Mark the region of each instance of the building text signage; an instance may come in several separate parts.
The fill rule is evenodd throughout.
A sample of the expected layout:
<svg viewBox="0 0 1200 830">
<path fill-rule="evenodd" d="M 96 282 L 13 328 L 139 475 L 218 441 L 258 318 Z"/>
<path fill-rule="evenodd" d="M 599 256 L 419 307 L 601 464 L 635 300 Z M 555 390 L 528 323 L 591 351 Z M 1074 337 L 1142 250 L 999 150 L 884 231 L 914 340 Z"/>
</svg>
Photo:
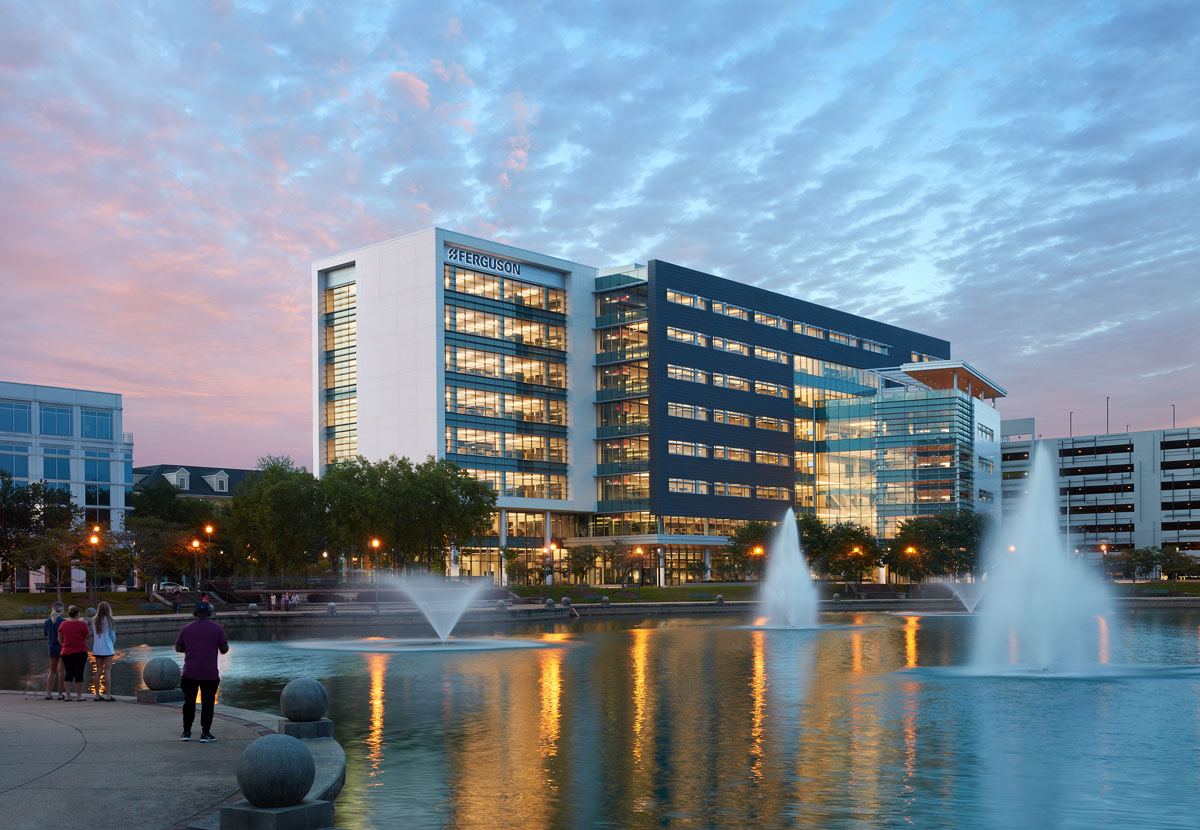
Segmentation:
<svg viewBox="0 0 1200 830">
<path fill-rule="evenodd" d="M 520 276 L 520 264 L 514 261 L 490 255 L 477 253 L 448 246 L 446 256 L 447 260 L 467 266 L 484 268 L 499 273 Z"/>
</svg>

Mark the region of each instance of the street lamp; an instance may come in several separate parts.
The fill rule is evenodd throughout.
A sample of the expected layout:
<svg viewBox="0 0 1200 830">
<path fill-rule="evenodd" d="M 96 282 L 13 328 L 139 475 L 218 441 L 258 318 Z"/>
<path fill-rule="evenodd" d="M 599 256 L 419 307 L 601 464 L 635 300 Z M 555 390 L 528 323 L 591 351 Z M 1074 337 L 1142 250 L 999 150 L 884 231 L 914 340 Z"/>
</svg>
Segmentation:
<svg viewBox="0 0 1200 830">
<path fill-rule="evenodd" d="M 208 574 L 207 575 L 208 580 L 211 582 L 211 538 L 214 528 L 210 523 L 205 526 L 205 533 L 207 534 L 206 557 Z"/>
<path fill-rule="evenodd" d="M 201 544 L 198 539 L 193 539 L 191 545 L 194 556 L 194 565 L 195 579 L 193 591 L 198 593 L 199 587 L 199 562 L 200 546 Z"/>
<path fill-rule="evenodd" d="M 371 546 L 374 552 L 372 574 L 375 585 L 375 612 L 380 613 L 379 598 L 378 565 L 378 553 L 380 545 L 380 540 L 374 537 L 371 541 Z"/>
<path fill-rule="evenodd" d="M 97 565 L 97 551 L 100 538 L 99 539 L 100 526 L 97 525 L 93 527 L 93 532 L 89 539 L 93 552 L 93 599 L 98 602 L 98 588 Z"/>
<path fill-rule="evenodd" d="M 752 555 L 756 558 L 761 558 L 764 554 L 764 548 L 760 545 L 756 545 L 752 550 Z M 763 575 L 761 562 L 758 566 L 759 570 L 759 576 L 760 586 L 762 583 Z"/>
</svg>

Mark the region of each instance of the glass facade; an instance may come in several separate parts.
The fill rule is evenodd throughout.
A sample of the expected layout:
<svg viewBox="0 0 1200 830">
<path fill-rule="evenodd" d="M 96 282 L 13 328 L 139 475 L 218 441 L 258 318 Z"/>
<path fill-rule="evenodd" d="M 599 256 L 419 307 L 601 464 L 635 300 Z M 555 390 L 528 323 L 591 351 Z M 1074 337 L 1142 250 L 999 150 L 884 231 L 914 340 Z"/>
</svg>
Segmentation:
<svg viewBox="0 0 1200 830">
<path fill-rule="evenodd" d="M 328 287 L 324 289 L 322 299 L 323 341 L 323 409 L 323 466 L 341 459 L 351 459 L 357 456 L 357 324 L 356 319 L 357 289 L 355 265 L 329 271 L 325 276 Z"/>
<path fill-rule="evenodd" d="M 567 475 L 566 402 L 567 373 L 566 298 L 564 290 L 447 264 L 443 273 L 444 289 L 446 457 L 495 489 L 500 496 L 562 500 L 570 498 Z"/>
</svg>

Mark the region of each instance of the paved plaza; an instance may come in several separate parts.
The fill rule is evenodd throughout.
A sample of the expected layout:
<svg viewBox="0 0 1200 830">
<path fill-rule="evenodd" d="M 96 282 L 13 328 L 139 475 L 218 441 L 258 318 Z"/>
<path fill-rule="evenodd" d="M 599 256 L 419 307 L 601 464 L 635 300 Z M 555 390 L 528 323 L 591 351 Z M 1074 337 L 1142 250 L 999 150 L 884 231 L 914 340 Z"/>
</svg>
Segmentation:
<svg viewBox="0 0 1200 830">
<path fill-rule="evenodd" d="M 66 702 L 18 692 L 0 692 L 0 825 L 31 830 L 83 826 L 92 830 L 140 828 L 184 828 L 238 794 L 236 771 L 239 757 L 249 742 L 273 729 L 250 720 L 255 714 L 218 705 L 213 731 L 219 740 L 208 744 L 198 742 L 198 727 L 191 742 L 180 742 L 181 720 L 179 705 L 138 704 L 128 697 L 112 702 Z"/>
</svg>

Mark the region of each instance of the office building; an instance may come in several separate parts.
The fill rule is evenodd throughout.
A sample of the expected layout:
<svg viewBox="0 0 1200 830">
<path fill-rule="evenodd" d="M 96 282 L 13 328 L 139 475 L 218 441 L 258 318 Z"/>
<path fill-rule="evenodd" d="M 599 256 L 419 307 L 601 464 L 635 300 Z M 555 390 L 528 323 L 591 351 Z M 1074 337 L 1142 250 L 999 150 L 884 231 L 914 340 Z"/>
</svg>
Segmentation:
<svg viewBox="0 0 1200 830">
<path fill-rule="evenodd" d="M 43 480 L 50 487 L 70 492 L 73 501 L 84 510 L 84 519 L 88 524 L 115 529 L 122 528 L 127 494 L 133 483 L 132 470 L 133 435 L 123 431 L 122 396 L 118 394 L 0 381 L 0 467 L 21 485 Z M 83 587 L 83 573 L 77 570 L 72 577 L 76 589 Z"/>
<path fill-rule="evenodd" d="M 1003 420 L 1002 425 L 1003 511 L 1007 513 L 1019 509 L 1032 463 L 1031 453 L 1048 452 L 1058 473 L 1059 510 L 1072 550 L 1097 562 L 1103 553 L 1155 546 L 1173 546 L 1200 556 L 1200 427 L 1190 427 L 1044 439 L 1037 439 L 1034 418 Z"/>
<path fill-rule="evenodd" d="M 455 566 L 468 575 L 499 574 L 501 547 L 518 548 L 532 565 L 545 547 L 621 541 L 650 557 L 648 580 L 665 585 L 696 578 L 722 554 L 729 533 L 748 520 L 778 521 L 788 507 L 839 516 L 828 478 L 858 474 L 827 455 L 825 410 L 832 402 L 872 395 L 900 382 L 874 370 L 892 369 L 905 378 L 911 400 L 943 397 L 970 421 L 974 399 L 995 398 L 996 388 L 964 364 L 952 364 L 947 341 L 658 260 L 604 270 L 435 227 L 313 263 L 314 455 L 318 472 L 340 457 L 444 456 L 495 488 L 499 509 L 492 535 L 460 553 Z M 892 436 L 900 430 L 900 399 L 893 395 L 871 422 Z M 979 487 L 959 481 L 942 488 L 956 505 L 976 502 Z M 916 490 L 895 494 L 896 504 L 916 505 L 925 499 Z M 955 376 L 963 382 L 949 393 L 937 384 Z M 978 455 L 955 444 L 949 455 Z"/>
</svg>

